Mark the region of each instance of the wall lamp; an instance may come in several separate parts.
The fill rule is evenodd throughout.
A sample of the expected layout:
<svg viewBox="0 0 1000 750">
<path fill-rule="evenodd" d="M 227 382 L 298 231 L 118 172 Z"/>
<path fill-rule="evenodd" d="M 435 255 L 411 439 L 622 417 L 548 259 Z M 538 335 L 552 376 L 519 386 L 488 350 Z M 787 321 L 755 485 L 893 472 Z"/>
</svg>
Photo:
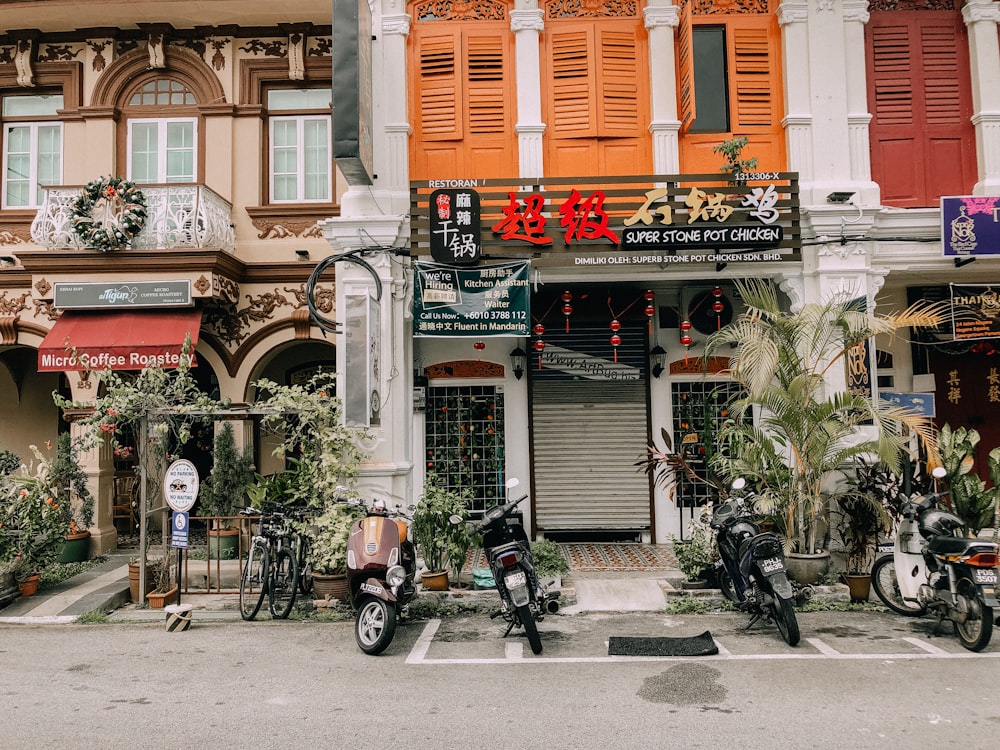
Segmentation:
<svg viewBox="0 0 1000 750">
<path fill-rule="evenodd" d="M 659 345 L 655 345 L 649 352 L 649 361 L 653 377 L 657 378 L 661 375 L 665 368 L 667 352 Z"/>
<path fill-rule="evenodd" d="M 834 204 L 841 204 L 846 203 L 854 196 L 855 192 L 839 191 L 829 193 L 826 197 L 826 202 Z"/>
<path fill-rule="evenodd" d="M 527 353 L 519 345 L 509 353 L 512 371 L 516 379 L 520 380 L 523 376 L 527 365 Z"/>
</svg>

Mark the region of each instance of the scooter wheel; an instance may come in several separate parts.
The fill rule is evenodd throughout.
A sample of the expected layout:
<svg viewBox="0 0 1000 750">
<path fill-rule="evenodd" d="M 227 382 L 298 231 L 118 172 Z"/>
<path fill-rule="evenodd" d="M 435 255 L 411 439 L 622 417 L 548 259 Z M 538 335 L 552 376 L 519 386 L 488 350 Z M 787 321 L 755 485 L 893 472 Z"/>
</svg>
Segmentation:
<svg viewBox="0 0 1000 750">
<path fill-rule="evenodd" d="M 360 649 L 367 654 L 374 655 L 382 653 L 389 645 L 394 637 L 397 621 L 397 616 L 395 607 L 380 599 L 373 597 L 368 597 L 360 602 L 357 613 L 355 630 L 356 640 Z"/>
<path fill-rule="evenodd" d="M 877 595 L 887 607 L 899 614 L 907 616 L 920 616 L 926 613 L 926 607 L 904 600 L 899 586 L 892 556 L 885 556 L 876 561 L 872 569 L 871 576 L 872 585 Z"/>
</svg>

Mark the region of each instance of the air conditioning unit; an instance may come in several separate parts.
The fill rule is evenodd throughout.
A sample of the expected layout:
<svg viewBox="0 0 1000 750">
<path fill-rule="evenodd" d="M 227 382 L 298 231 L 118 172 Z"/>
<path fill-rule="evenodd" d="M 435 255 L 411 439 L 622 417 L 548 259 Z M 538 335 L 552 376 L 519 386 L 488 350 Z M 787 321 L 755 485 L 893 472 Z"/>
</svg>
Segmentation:
<svg viewBox="0 0 1000 750">
<path fill-rule="evenodd" d="M 737 296 L 734 286 L 722 284 L 718 286 L 724 293 L 719 297 L 712 295 L 716 285 L 693 284 L 681 288 L 679 312 L 682 320 L 686 318 L 691 322 L 694 330 L 707 336 L 733 320 L 745 309 L 741 298 Z M 717 300 L 723 304 L 723 309 L 717 313 L 713 307 Z"/>
</svg>

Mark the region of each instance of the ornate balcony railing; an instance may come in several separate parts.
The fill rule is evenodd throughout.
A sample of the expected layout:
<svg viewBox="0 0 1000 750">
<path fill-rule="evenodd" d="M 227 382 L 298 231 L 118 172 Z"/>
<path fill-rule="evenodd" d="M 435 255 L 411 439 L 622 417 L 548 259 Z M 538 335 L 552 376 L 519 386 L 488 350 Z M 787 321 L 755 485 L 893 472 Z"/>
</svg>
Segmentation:
<svg viewBox="0 0 1000 750">
<path fill-rule="evenodd" d="M 232 206 L 206 186 L 194 184 L 141 185 L 147 204 L 147 216 L 144 228 L 132 241 L 131 247 L 143 250 L 216 247 L 231 253 L 236 249 L 232 218 Z M 72 205 L 80 195 L 82 188 L 64 187 L 46 187 L 46 198 L 31 225 L 31 237 L 34 242 L 50 250 L 84 249 L 84 245 L 73 231 Z"/>
</svg>

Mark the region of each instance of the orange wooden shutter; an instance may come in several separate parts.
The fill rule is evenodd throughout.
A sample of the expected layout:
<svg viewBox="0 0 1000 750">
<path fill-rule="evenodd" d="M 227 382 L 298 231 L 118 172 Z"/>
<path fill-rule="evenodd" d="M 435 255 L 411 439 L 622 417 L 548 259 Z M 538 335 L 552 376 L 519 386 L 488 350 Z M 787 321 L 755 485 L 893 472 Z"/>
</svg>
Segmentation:
<svg viewBox="0 0 1000 750">
<path fill-rule="evenodd" d="M 494 35 L 484 36 L 469 35 L 466 44 L 466 77 L 468 89 L 468 132 L 471 136 L 487 134 L 502 134 L 505 129 L 506 119 L 505 112 L 510 105 L 509 96 L 504 80 L 505 45 L 503 37 Z"/>
<path fill-rule="evenodd" d="M 689 1 L 682 3 L 677 31 L 677 74 L 678 110 L 681 123 L 680 134 L 686 133 L 696 118 L 693 44 L 691 2 Z"/>
<path fill-rule="evenodd" d="M 615 137 L 634 137 L 645 124 L 638 121 L 638 85 L 637 54 L 635 34 L 631 31 L 599 30 L 600 42 L 600 59 L 599 74 L 601 93 L 599 102 L 600 130 L 599 135 Z"/>
<path fill-rule="evenodd" d="M 756 126 L 769 127 L 775 123 L 772 101 L 771 88 L 775 82 L 772 78 L 769 34 L 767 28 L 756 28 L 736 27 L 731 30 L 733 35 L 731 75 L 735 106 L 733 108 L 733 130 Z M 776 82 L 780 86 L 780 76 Z M 779 75 L 781 71 L 773 71 Z"/>
<path fill-rule="evenodd" d="M 460 101 L 461 81 L 456 64 L 458 42 L 457 33 L 442 33 L 423 37 L 419 41 L 418 59 L 419 63 L 419 137 L 425 140 L 455 140 L 463 137 Z"/>
<path fill-rule="evenodd" d="M 595 48 L 592 29 L 583 28 L 578 30 L 552 33 L 551 58 L 552 112 L 551 125 L 553 138 L 583 137 L 597 135 L 594 108 L 596 89 L 596 78 L 590 51 Z"/>
</svg>

